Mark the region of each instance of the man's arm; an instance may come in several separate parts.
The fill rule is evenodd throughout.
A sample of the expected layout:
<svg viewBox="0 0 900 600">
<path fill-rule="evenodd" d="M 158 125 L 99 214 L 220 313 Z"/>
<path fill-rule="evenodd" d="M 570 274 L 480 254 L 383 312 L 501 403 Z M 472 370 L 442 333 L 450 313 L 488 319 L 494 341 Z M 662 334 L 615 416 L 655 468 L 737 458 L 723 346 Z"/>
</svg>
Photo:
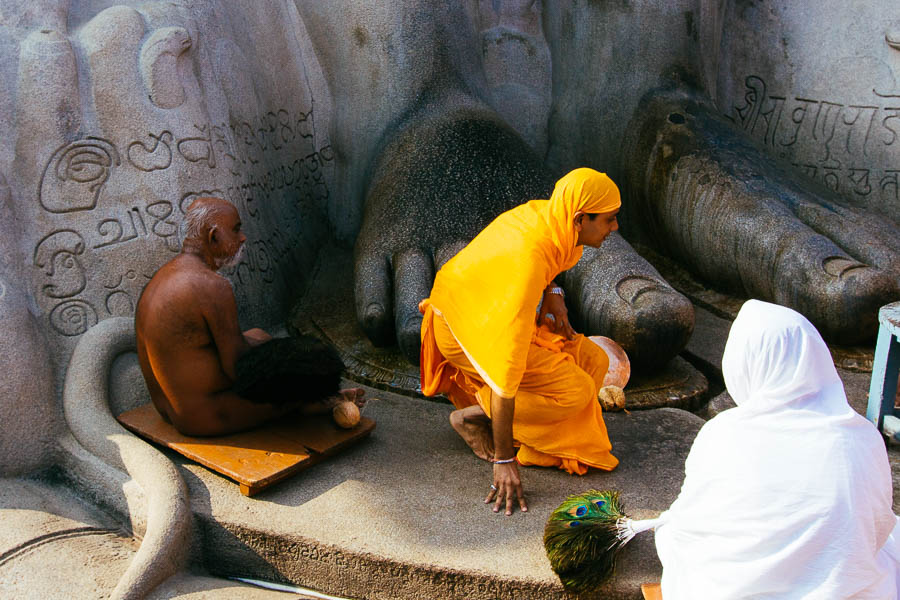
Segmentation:
<svg viewBox="0 0 900 600">
<path fill-rule="evenodd" d="M 505 515 L 512 515 L 514 498 L 518 498 L 520 510 L 527 511 L 527 507 L 519 474 L 517 462 L 513 461 L 493 465 L 493 487 L 484 502 L 488 503 L 494 501 L 494 512 L 498 512 L 505 502 Z M 515 457 L 516 452 L 513 443 L 512 427 L 515 404 L 515 398 L 503 398 L 491 390 L 491 420 L 494 445 L 494 461 L 500 460 L 504 461 Z"/>
<path fill-rule="evenodd" d="M 217 276 L 208 280 L 208 289 L 201 302 L 201 311 L 209 328 L 218 353 L 222 368 L 225 373 L 232 381 L 236 380 L 235 366 L 238 358 L 252 347 L 241 332 L 238 321 L 236 302 L 231 284 L 224 278 Z"/>
</svg>

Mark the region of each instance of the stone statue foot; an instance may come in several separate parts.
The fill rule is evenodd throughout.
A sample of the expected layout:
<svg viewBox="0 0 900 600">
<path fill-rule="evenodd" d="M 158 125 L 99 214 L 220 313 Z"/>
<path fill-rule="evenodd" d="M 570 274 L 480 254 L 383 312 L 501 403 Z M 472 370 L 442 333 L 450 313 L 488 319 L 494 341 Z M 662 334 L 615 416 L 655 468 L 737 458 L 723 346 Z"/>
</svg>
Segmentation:
<svg viewBox="0 0 900 600">
<path fill-rule="evenodd" d="M 355 246 L 355 298 L 358 321 L 375 345 L 388 345 L 396 340 L 408 360 L 418 363 L 421 317 L 417 309 L 418 302 L 429 295 L 435 271 L 499 213 L 532 198 L 548 198 L 555 180 L 519 136 L 486 110 L 464 109 L 445 112 L 436 117 L 419 118 L 394 135 L 381 154 L 368 188 L 363 224 Z M 567 275 L 563 284 L 571 298 L 570 307 L 585 332 L 606 335 L 621 343 L 635 365 L 647 366 L 664 364 L 684 346 L 694 324 L 691 304 L 674 290 L 618 236 L 613 236 L 599 253 L 585 252 L 585 259 Z"/>
<path fill-rule="evenodd" d="M 693 307 L 688 299 L 672 288 L 650 264 L 636 253 L 618 233 L 612 233 L 599 249 L 586 247 L 581 261 L 565 275 L 564 283 L 576 329 L 587 334 L 601 334 L 613 339 L 623 348 L 634 367 L 639 370 L 646 370 L 666 363 L 685 346 L 693 330 L 694 322 Z"/>
<path fill-rule="evenodd" d="M 701 98 L 683 90 L 666 90 L 649 93 L 635 112 L 626 146 L 629 197 L 628 216 L 661 251 L 675 258 L 715 287 L 747 297 L 758 298 L 788 306 L 806 315 L 831 342 L 850 345 L 869 342 L 876 332 L 878 307 L 900 296 L 900 231 L 895 223 L 854 206 L 763 153 Z"/>
<path fill-rule="evenodd" d="M 367 336 L 377 345 L 388 345 L 396 341 L 409 360 L 418 363 L 421 316 L 417 308 L 419 301 L 429 295 L 436 267 L 440 267 L 497 215 L 528 199 L 548 197 L 554 182 L 537 157 L 518 135 L 491 113 L 482 109 L 461 109 L 435 116 L 418 118 L 395 134 L 380 155 L 368 186 L 363 223 L 355 245 L 355 300 L 358 319 Z"/>
</svg>

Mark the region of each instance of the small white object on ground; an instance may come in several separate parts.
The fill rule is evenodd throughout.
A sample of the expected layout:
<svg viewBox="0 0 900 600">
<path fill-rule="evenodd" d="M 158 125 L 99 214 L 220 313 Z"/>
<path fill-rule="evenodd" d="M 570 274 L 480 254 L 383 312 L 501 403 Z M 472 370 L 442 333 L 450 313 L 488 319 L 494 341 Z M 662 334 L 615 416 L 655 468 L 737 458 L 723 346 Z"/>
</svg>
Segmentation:
<svg viewBox="0 0 900 600">
<path fill-rule="evenodd" d="M 900 418 L 892 415 L 885 415 L 883 421 L 883 433 L 893 440 L 900 441 L 900 423 Z"/>
</svg>

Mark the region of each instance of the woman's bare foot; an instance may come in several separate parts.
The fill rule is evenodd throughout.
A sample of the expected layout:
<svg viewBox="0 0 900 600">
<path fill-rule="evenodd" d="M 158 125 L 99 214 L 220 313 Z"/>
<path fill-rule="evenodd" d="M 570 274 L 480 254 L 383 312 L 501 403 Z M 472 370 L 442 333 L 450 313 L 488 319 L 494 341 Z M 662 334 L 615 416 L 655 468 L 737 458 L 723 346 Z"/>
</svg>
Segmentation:
<svg viewBox="0 0 900 600">
<path fill-rule="evenodd" d="M 493 437 L 490 420 L 479 406 L 475 405 L 452 412 L 449 418 L 451 425 L 473 451 L 476 456 L 482 460 L 489 461 L 493 460 Z"/>
</svg>

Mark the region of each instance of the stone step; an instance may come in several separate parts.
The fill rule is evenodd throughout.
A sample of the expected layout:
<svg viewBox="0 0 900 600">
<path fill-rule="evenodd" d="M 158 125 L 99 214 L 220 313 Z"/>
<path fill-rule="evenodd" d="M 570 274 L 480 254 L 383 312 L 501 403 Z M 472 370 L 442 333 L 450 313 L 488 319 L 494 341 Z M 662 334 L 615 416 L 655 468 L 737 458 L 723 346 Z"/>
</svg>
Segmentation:
<svg viewBox="0 0 900 600">
<path fill-rule="evenodd" d="M 107 598 L 136 551 L 139 543 L 126 533 L 115 519 L 86 504 L 59 483 L 28 479 L 3 479 L 0 483 L 0 598 Z"/>
<path fill-rule="evenodd" d="M 680 490 L 685 457 L 703 419 L 676 408 L 608 414 L 606 419 L 619 467 L 611 473 L 592 470 L 582 478 L 554 469 L 520 468 L 530 511 L 496 515 L 483 501 L 491 482 L 491 466 L 477 459 L 448 425 L 451 406 L 367 388 L 371 399 L 364 412 L 378 423 L 369 440 L 339 456 L 250 498 L 242 496 L 235 484 L 169 451 L 188 485 L 199 536 L 197 554 L 211 574 L 295 583 L 341 597 L 390 600 L 461 598 L 473 600 L 494 598 L 547 599 L 568 597 L 550 568 L 541 542 L 547 515 L 567 496 L 594 488 L 620 490 L 629 513 L 636 518 L 650 518 L 666 508 Z M 639 584 L 659 580 L 661 572 L 651 534 L 643 534 L 623 550 L 616 575 L 597 596 L 607 598 L 640 598 Z"/>
<path fill-rule="evenodd" d="M 33 478 L 0 478 L 0 598 L 15 598 L 19 600 L 84 600 L 109 597 L 141 543 L 122 528 L 116 519 L 84 501 L 49 471 Z M 181 571 L 152 591 L 145 600 L 209 600 L 239 598 L 246 600 L 314 600 L 312 595 L 278 592 L 236 582 Z"/>
</svg>

